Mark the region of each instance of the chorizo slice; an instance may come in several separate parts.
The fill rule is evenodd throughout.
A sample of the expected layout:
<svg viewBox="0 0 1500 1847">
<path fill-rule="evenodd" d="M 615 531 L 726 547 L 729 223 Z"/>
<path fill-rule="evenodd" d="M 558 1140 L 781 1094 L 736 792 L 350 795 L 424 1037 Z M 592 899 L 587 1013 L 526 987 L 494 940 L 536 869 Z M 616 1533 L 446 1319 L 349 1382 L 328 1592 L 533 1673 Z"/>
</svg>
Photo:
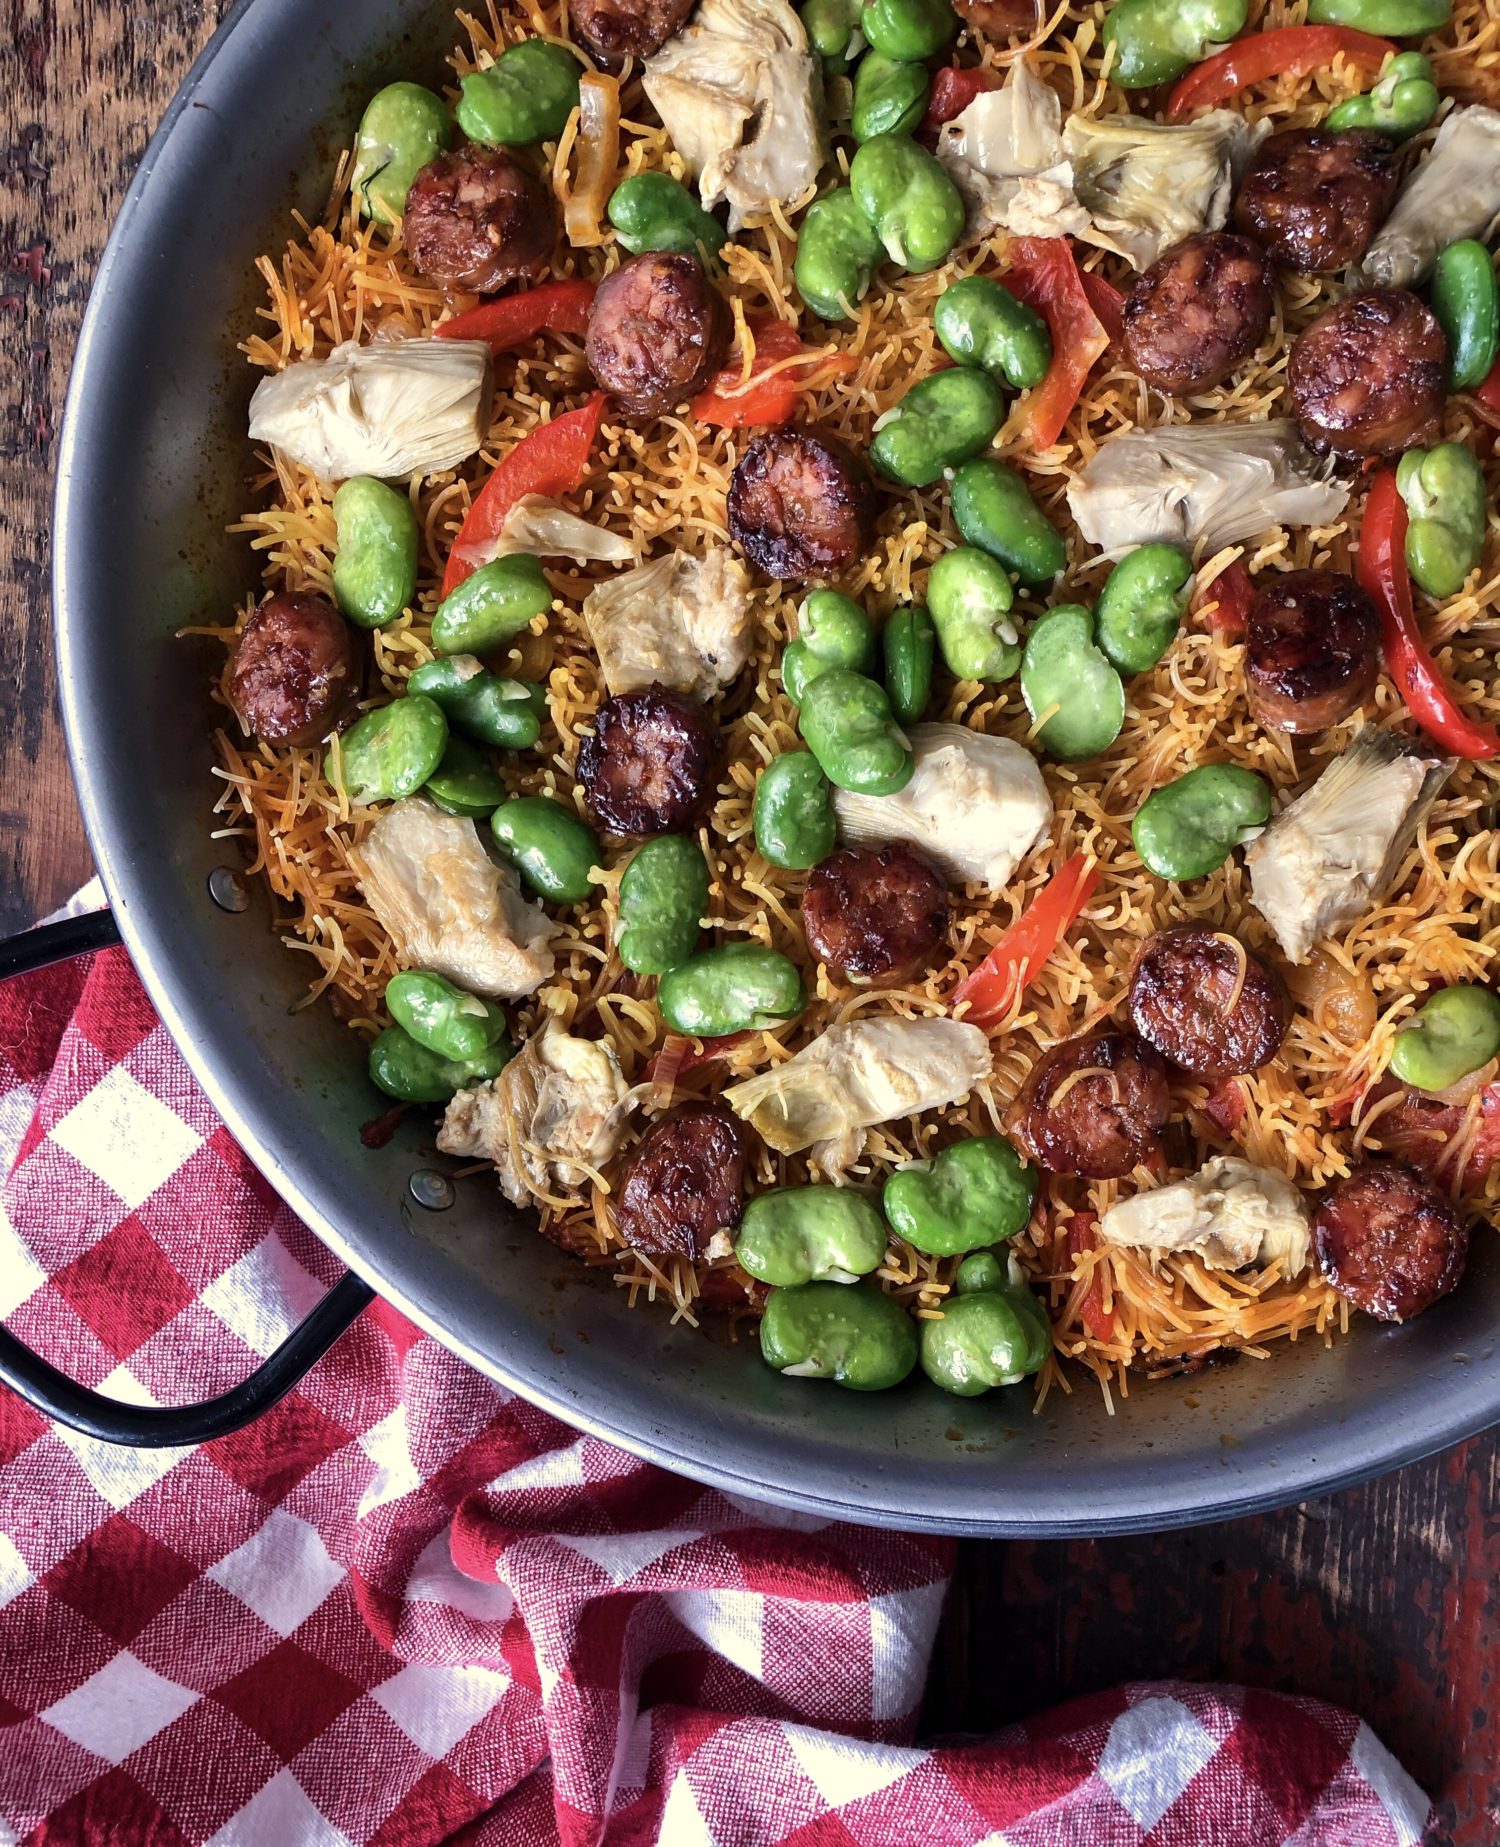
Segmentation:
<svg viewBox="0 0 1500 1847">
<path fill-rule="evenodd" d="M 414 266 L 443 290 L 491 293 L 513 279 L 540 275 L 547 267 L 557 236 L 556 209 L 550 192 L 504 151 L 468 146 L 437 158 L 415 176 L 408 193 L 403 220 L 403 237 Z"/>
<path fill-rule="evenodd" d="M 591 307 L 586 338 L 586 356 L 597 383 L 613 394 L 624 411 L 641 416 L 665 413 L 686 401 L 707 384 L 727 358 L 731 320 L 723 297 L 708 278 L 698 257 L 690 253 L 659 251 L 632 256 L 600 284 Z"/>
<path fill-rule="evenodd" d="M 1271 135 L 1260 146 L 1240 182 L 1235 203 L 1236 229 L 1258 240 L 1277 264 L 1303 274 L 1324 274 L 1342 270 L 1361 258 L 1393 204 L 1399 178 L 1390 139 L 1369 129 L 1332 132 L 1321 129 L 1295 129 Z"/>
<path fill-rule="evenodd" d="M 766 432 L 752 439 L 734 469 L 728 496 L 728 523 L 732 538 L 753 564 L 774 579 L 830 578 L 850 569 L 867 545 L 873 530 L 875 503 L 873 483 L 865 466 L 845 445 L 802 428 Z"/>
<path fill-rule="evenodd" d="M 632 1249 L 654 1256 L 700 1257 L 716 1232 L 737 1228 L 743 1211 L 748 1148 L 745 1129 L 731 1112 L 717 1104 L 691 1103 L 680 1105 L 656 1122 L 626 1159 L 615 1206 L 615 1220 L 621 1235 Z"/>
<path fill-rule="evenodd" d="M 1268 330 L 1274 301 L 1270 266 L 1263 250 L 1251 239 L 1226 232 L 1203 232 L 1173 245 L 1136 280 L 1123 309 L 1124 342 L 1132 366 L 1147 383 L 1174 397 L 1206 390 L 1221 382 L 1253 354 Z"/>
<path fill-rule="evenodd" d="M 1468 1228 L 1448 1198 L 1427 1178 L 1405 1162 L 1365 1162 L 1329 1190 L 1314 1219 L 1314 1245 L 1323 1275 L 1335 1290 L 1375 1318 L 1400 1322 L 1424 1311 L 1456 1286 L 1466 1264 Z"/>
<path fill-rule="evenodd" d="M 945 882 L 928 861 L 908 846 L 896 844 L 880 850 L 846 849 L 835 852 L 811 870 L 803 896 L 802 921 L 809 945 L 822 962 L 851 978 L 867 981 L 907 971 L 927 962 L 946 930 L 950 910 Z"/>
<path fill-rule="evenodd" d="M 1257 585 L 1248 618 L 1246 669 L 1251 713 L 1261 726 L 1294 734 L 1316 733 L 1352 715 L 1373 691 L 1380 668 L 1380 617 L 1371 598 L 1353 578 L 1336 571 L 1309 569 L 1280 574 L 1265 573 Z"/>
<path fill-rule="evenodd" d="M 1230 935 L 1191 925 L 1175 925 L 1149 938 L 1137 956 L 1129 989 L 1129 1012 L 1134 1031 L 1180 1069 L 1211 1082 L 1257 1070 L 1277 1054 L 1290 1025 L 1293 1009 L 1285 984 L 1275 971 Z"/>
<path fill-rule="evenodd" d="M 576 39 L 604 69 L 618 72 L 628 57 L 640 61 L 656 52 L 685 25 L 695 0 L 572 0 L 569 12 L 570 29 Z"/>
<path fill-rule="evenodd" d="M 597 712 L 594 733 L 582 740 L 575 770 L 594 818 L 609 832 L 633 836 L 692 831 L 710 797 L 718 754 L 716 729 L 705 707 L 695 700 L 659 684 L 605 700 Z"/>
<path fill-rule="evenodd" d="M 299 746 L 316 742 L 333 730 L 355 699 L 359 689 L 359 655 L 355 636 L 331 600 L 319 594 L 282 592 L 263 600 L 245 621 L 223 676 L 225 695 L 248 731 L 267 742 Z"/>
<path fill-rule="evenodd" d="M 1161 1152 L 1160 1136 L 1171 1115 L 1166 1066 L 1160 1052 L 1134 1033 L 1107 1028 L 1053 1046 L 1032 1068 L 1008 1116 L 1010 1134 L 1027 1156 L 1050 1172 L 1099 1179 L 1122 1178 Z"/>
<path fill-rule="evenodd" d="M 1435 430 L 1445 401 L 1448 349 L 1443 329 L 1428 306 L 1407 290 L 1389 289 L 1354 293 L 1323 312 L 1296 338 L 1288 364 L 1288 381 L 1297 420 L 1305 441 L 1316 451 L 1356 459 L 1397 454 Z"/>
</svg>

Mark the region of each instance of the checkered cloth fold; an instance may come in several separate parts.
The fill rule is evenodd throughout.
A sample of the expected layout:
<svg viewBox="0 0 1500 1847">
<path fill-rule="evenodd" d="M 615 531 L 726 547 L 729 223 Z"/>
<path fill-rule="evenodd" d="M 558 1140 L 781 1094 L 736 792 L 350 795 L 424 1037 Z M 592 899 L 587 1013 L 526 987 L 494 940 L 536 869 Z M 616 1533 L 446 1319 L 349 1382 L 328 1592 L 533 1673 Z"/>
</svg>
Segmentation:
<svg viewBox="0 0 1500 1847">
<path fill-rule="evenodd" d="M 919 1746 L 910 1743 L 952 1553 L 945 1542 L 804 1518 L 701 1488 L 573 1431 L 483 1378 L 379 1303 L 280 1406 L 244 1432 L 193 1450 L 117 1450 L 48 1423 L 0 1387 L 0 1841 L 118 1847 L 489 1844 L 702 1847 L 978 1847 L 1392 1847 L 1419 1839 L 1426 1801 L 1363 1723 L 1320 1703 L 1227 1687 L 1136 1685 L 1080 1701 L 993 1739 Z M 245 1161 L 193 1082 L 119 951 L 0 988 L 0 1157 L 10 1171 L 0 1212 L 0 1316 L 77 1379 L 128 1399 L 165 1402 L 227 1388 L 272 1349 L 334 1277 L 337 1266 Z"/>
</svg>

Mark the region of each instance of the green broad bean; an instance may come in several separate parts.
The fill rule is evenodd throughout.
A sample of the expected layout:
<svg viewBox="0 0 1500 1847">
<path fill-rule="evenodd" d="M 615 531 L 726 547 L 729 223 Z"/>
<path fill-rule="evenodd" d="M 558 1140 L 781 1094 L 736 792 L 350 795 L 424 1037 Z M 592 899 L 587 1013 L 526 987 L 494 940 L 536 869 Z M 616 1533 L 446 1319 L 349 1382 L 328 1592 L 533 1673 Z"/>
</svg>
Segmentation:
<svg viewBox="0 0 1500 1847">
<path fill-rule="evenodd" d="M 1132 825 L 1132 841 L 1144 865 L 1157 876 L 1176 883 L 1204 877 L 1216 870 L 1251 829 L 1262 827 L 1271 817 L 1271 787 L 1260 774 L 1231 764 L 1209 764 L 1190 771 L 1156 791 L 1142 804 Z"/>
<path fill-rule="evenodd" d="M 891 1388 L 908 1377 L 917 1362 L 918 1344 L 914 1321 L 894 1299 L 872 1286 L 816 1282 L 771 1292 L 759 1327 L 762 1356 L 769 1366 L 786 1376 L 830 1380 L 849 1389 L 867 1391 Z"/>
<path fill-rule="evenodd" d="M 850 186 L 854 199 L 891 259 L 912 274 L 936 267 L 949 255 L 962 233 L 966 214 L 962 197 L 940 161 L 907 136 L 877 135 L 859 145 L 850 166 Z"/>
<path fill-rule="evenodd" d="M 758 777 L 753 806 L 753 826 L 757 848 L 769 864 L 784 869 L 809 869 L 831 855 L 837 844 L 837 825 L 829 782 L 810 750 L 784 752 L 768 764 Z"/>
<path fill-rule="evenodd" d="M 854 74 L 851 132 L 860 143 L 882 134 L 902 134 L 914 131 L 924 115 L 930 86 L 929 72 L 920 64 L 895 60 L 871 50 L 862 57 Z"/>
<path fill-rule="evenodd" d="M 1397 484 L 1409 514 L 1404 555 L 1412 579 L 1430 595 L 1441 599 L 1457 594 L 1481 558 L 1487 521 L 1487 491 L 1483 473 L 1473 454 L 1460 443 L 1447 442 L 1429 451 L 1411 450 L 1402 457 L 1397 469 Z"/>
<path fill-rule="evenodd" d="M 499 1039 L 477 1058 L 460 1062 L 447 1059 L 422 1045 L 399 1025 L 386 1028 L 373 1042 L 368 1057 L 368 1071 L 373 1083 L 387 1094 L 404 1101 L 420 1103 L 447 1103 L 459 1090 L 475 1086 L 499 1075 L 516 1050 L 507 1039 Z"/>
<path fill-rule="evenodd" d="M 859 18 L 859 27 L 867 43 L 878 53 L 896 61 L 919 62 L 940 52 L 958 32 L 958 19 L 950 0 L 866 0 Z"/>
<path fill-rule="evenodd" d="M 807 997 L 802 977 L 796 966 L 781 953 L 753 942 L 738 942 L 700 952 L 662 977 L 658 987 L 658 1007 L 665 1022 L 675 1031 L 705 1039 L 721 1037 L 737 1032 L 770 1028 L 795 1017 L 805 1009 Z"/>
<path fill-rule="evenodd" d="M 846 67 L 863 0 L 806 0 L 798 12 L 811 47 L 823 61 L 827 75 L 839 75 Z"/>
<path fill-rule="evenodd" d="M 924 1374 L 941 1389 L 962 1397 L 975 1397 L 993 1388 L 1014 1384 L 1039 1370 L 1052 1350 L 1051 1325 L 1045 1310 L 1024 1282 L 996 1290 L 976 1291 L 947 1298 L 940 1317 L 925 1319 L 921 1325 L 920 1358 Z"/>
<path fill-rule="evenodd" d="M 807 686 L 818 676 L 839 667 L 862 673 L 872 672 L 876 658 L 875 632 L 863 608 L 851 598 L 830 590 L 816 590 L 805 598 L 798 615 L 798 638 L 783 651 L 782 672 L 784 688 L 794 704 L 800 705 Z"/>
<path fill-rule="evenodd" d="M 392 977 L 385 988 L 385 1004 L 396 1024 L 425 1048 L 448 1060 L 464 1063 L 485 1057 L 496 1044 L 508 1038 L 505 1014 L 492 1002 L 461 989 L 436 972 L 410 969 Z"/>
<path fill-rule="evenodd" d="M 996 380 L 1019 390 L 1040 385 L 1052 363 L 1050 328 L 1041 316 L 992 278 L 975 275 L 958 279 L 942 293 L 934 310 L 934 328 L 944 349 L 956 362 L 980 367 Z"/>
<path fill-rule="evenodd" d="M 414 671 L 407 680 L 408 693 L 422 693 L 439 703 L 452 727 L 490 746 L 515 750 L 535 746 L 547 711 L 546 689 L 536 683 L 501 678 L 486 671 L 475 655 L 459 654 L 428 662 Z"/>
<path fill-rule="evenodd" d="M 363 715 L 329 747 L 324 763 L 328 780 L 344 790 L 351 801 L 359 803 L 401 799 L 416 792 L 440 765 L 448 742 L 448 726 L 442 710 L 434 701 L 421 695 L 409 695 Z"/>
<path fill-rule="evenodd" d="M 717 258 L 728 238 L 723 225 L 700 205 L 695 195 L 681 182 L 664 173 L 647 171 L 629 177 L 614 190 L 607 204 L 607 217 L 625 248 L 635 255 L 653 250 L 697 254 L 706 260 Z"/>
<path fill-rule="evenodd" d="M 914 755 L 905 736 L 898 727 L 887 694 L 880 684 L 841 667 L 819 677 L 806 690 L 799 716 L 804 739 L 829 781 L 839 788 L 864 795 L 894 795 L 910 781 L 915 769 Z"/>
<path fill-rule="evenodd" d="M 982 1249 L 965 1257 L 955 1269 L 950 1286 L 954 1294 L 997 1291 L 1005 1288 L 1008 1283 L 1008 1265 L 1000 1254 L 991 1249 Z"/>
<path fill-rule="evenodd" d="M 921 606 L 910 606 L 890 613 L 881 635 L 886 690 L 897 722 L 902 725 L 915 724 L 924 714 L 930 700 L 936 641 L 934 625 L 929 611 Z"/>
<path fill-rule="evenodd" d="M 376 92 L 366 107 L 357 132 L 351 185 L 362 215 L 384 224 L 394 223 L 402 216 L 411 182 L 419 171 L 444 152 L 449 143 L 451 127 L 446 103 L 432 91 L 412 82 L 395 82 Z"/>
<path fill-rule="evenodd" d="M 335 599 L 344 617 L 359 627 L 374 630 L 398 618 L 411 602 L 417 586 L 420 534 L 416 513 L 408 497 L 376 478 L 358 477 L 346 480 L 335 493 L 332 504 L 337 534 L 332 580 Z"/>
<path fill-rule="evenodd" d="M 880 239 L 847 185 L 825 195 L 812 203 L 800 222 L 793 276 L 806 305 L 824 320 L 835 321 L 852 317 L 855 305 L 863 299 L 884 249 Z"/>
<path fill-rule="evenodd" d="M 996 1136 L 971 1137 L 946 1147 L 931 1161 L 912 1165 L 890 1175 L 883 1188 L 882 1207 L 891 1226 L 913 1247 L 929 1255 L 946 1256 L 975 1251 L 1015 1235 L 1030 1219 L 1039 1184 L 1038 1170 L 1023 1163 L 1009 1142 Z"/>
<path fill-rule="evenodd" d="M 1194 571 L 1190 558 L 1174 545 L 1156 542 L 1139 547 L 1114 566 L 1100 595 L 1095 611 L 1099 647 L 1121 674 L 1138 674 L 1154 666 L 1170 648 L 1191 598 Z"/>
<path fill-rule="evenodd" d="M 579 101 L 580 61 L 562 45 L 533 38 L 510 47 L 489 69 L 473 72 L 462 80 L 456 114 L 459 126 L 471 140 L 489 146 L 523 146 L 558 139 Z"/>
<path fill-rule="evenodd" d="M 1177 79 L 1191 65 L 1202 61 L 1216 45 L 1235 39 L 1246 27 L 1248 16 L 1247 0 L 1118 0 L 1104 21 L 1104 45 L 1116 48 L 1109 76 L 1124 89 L 1147 88 Z"/>
<path fill-rule="evenodd" d="M 562 802 L 541 795 L 513 798 L 494 810 L 490 818 L 491 831 L 503 855 L 517 867 L 525 884 L 537 895 L 554 903 L 581 903 L 591 897 L 596 885 L 592 870 L 603 860 L 596 836 L 574 810 Z"/>
<path fill-rule="evenodd" d="M 1425 1092 L 1441 1091 L 1488 1064 L 1500 1054 L 1500 999 L 1491 989 L 1471 984 L 1458 984 L 1436 992 L 1395 1037 L 1389 1063 L 1390 1073 L 1403 1083 Z"/>
<path fill-rule="evenodd" d="M 528 553 L 516 553 L 500 557 L 480 567 L 454 589 L 439 606 L 432 620 L 431 637 L 433 650 L 442 655 L 483 653 L 498 647 L 528 627 L 532 620 L 550 610 L 554 595 L 538 559 Z"/>
<path fill-rule="evenodd" d="M 1372 129 L 1399 141 L 1407 139 L 1429 125 L 1441 101 L 1430 59 L 1418 52 L 1402 52 L 1389 59 L 1372 90 L 1338 104 L 1325 119 L 1328 130 Z"/>
<path fill-rule="evenodd" d="M 762 1282 L 778 1288 L 799 1287 L 815 1281 L 847 1285 L 879 1268 L 887 1249 L 887 1231 L 879 1213 L 866 1197 L 851 1189 L 822 1184 L 777 1189 L 756 1195 L 747 1205 L 735 1238 L 735 1256 L 744 1270 Z"/>
<path fill-rule="evenodd" d="M 886 414 L 871 443 L 870 457 L 883 475 L 903 485 L 918 487 L 930 484 L 989 445 L 1004 419 L 1004 402 L 1000 392 L 988 375 L 974 368 L 954 367 L 920 380 L 909 388 L 897 406 Z"/>
<path fill-rule="evenodd" d="M 1474 390 L 1488 376 L 1500 351 L 1500 294 L 1493 262 L 1487 247 L 1476 239 L 1463 239 L 1448 245 L 1436 259 L 1431 286 L 1431 306 L 1447 337 L 1449 350 L 1449 387 L 1455 391 Z"/>
<path fill-rule="evenodd" d="M 1385 37 L 1419 37 L 1440 31 L 1452 18 L 1451 0 L 1309 0 L 1307 18 L 1308 24 L 1343 26 Z"/>
<path fill-rule="evenodd" d="M 1013 597 L 1011 581 L 1001 564 L 987 552 L 967 545 L 947 552 L 933 565 L 928 582 L 927 597 L 944 662 L 955 677 L 965 680 L 1002 681 L 1012 677 L 1023 659 L 1018 630 L 1010 613 Z"/>
<path fill-rule="evenodd" d="M 442 759 L 424 786 L 424 791 L 437 806 L 446 812 L 475 819 L 487 818 L 506 799 L 507 791 L 504 783 L 480 751 L 465 739 L 452 735 L 451 731 Z"/>
<path fill-rule="evenodd" d="M 1052 755 L 1066 762 L 1090 758 L 1108 748 L 1122 729 L 1125 711 L 1124 687 L 1119 674 L 1094 641 L 1094 619 L 1085 607 L 1073 603 L 1048 610 L 1033 626 L 1024 650 L 1020 672 L 1023 699 L 1033 719 L 1039 722 L 1036 739 Z"/>
<path fill-rule="evenodd" d="M 956 470 L 951 487 L 951 503 L 955 523 L 966 542 L 990 553 L 1029 586 L 1048 586 L 1067 563 L 1066 545 L 1061 535 L 1035 502 L 1021 474 L 991 456 L 975 456 Z"/>
<path fill-rule="evenodd" d="M 670 834 L 647 841 L 634 855 L 621 878 L 616 946 L 623 966 L 638 973 L 663 974 L 689 960 L 697 946 L 701 922 L 709 906 L 710 882 L 709 867 L 696 840 Z"/>
</svg>

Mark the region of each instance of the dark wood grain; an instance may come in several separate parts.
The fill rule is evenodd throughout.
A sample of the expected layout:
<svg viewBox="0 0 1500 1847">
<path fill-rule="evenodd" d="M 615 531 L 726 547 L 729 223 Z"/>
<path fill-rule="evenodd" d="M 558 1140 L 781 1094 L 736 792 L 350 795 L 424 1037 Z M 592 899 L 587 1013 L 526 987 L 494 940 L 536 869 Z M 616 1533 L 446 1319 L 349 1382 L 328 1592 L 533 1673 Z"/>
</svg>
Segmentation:
<svg viewBox="0 0 1500 1847">
<path fill-rule="evenodd" d="M 967 1544 L 935 1657 L 927 1714 L 931 1730 L 985 1730 L 1040 1706 L 1129 1677 L 1221 1678 L 1322 1696 L 1360 1712 L 1440 1803 L 1431 1847 L 1495 1847 L 1500 1840 L 1500 1752 L 1496 1752 L 1500 1602 L 1500 1444 L 1488 1437 L 1369 1486 L 1279 1514 L 1166 1536 L 1057 1544 Z M 0 320 L 7 363 L 0 370 L 0 933 L 19 927 L 78 885 L 88 864 L 55 712 L 46 600 L 54 438 L 80 314 L 109 223 L 154 123 L 228 0 L 10 1 L 0 32 L 5 187 L 0 208 Z"/>
</svg>

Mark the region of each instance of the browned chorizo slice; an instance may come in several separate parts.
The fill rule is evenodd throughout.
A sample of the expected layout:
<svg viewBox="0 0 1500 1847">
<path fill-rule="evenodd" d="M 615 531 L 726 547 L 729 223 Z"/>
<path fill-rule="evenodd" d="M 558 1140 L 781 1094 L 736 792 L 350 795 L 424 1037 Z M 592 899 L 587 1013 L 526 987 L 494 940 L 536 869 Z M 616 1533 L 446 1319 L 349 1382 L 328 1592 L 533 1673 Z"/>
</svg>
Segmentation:
<svg viewBox="0 0 1500 1847">
<path fill-rule="evenodd" d="M 717 733 L 707 710 L 697 701 L 659 685 L 607 699 L 599 708 L 593 734 L 581 740 L 576 773 L 594 817 L 607 831 L 638 836 L 691 831 L 710 796 L 717 759 Z"/>
<path fill-rule="evenodd" d="M 1380 622 L 1373 600 L 1355 580 L 1340 572 L 1312 569 L 1280 574 L 1266 573 L 1259 580 L 1248 618 L 1246 666 L 1251 713 L 1262 726 L 1295 734 L 1314 733 L 1338 722 L 1357 710 L 1374 688 L 1380 665 Z"/>
<path fill-rule="evenodd" d="M 1372 1316 L 1399 1322 L 1418 1314 L 1456 1287 L 1467 1257 L 1467 1227 L 1450 1201 L 1429 1179 L 1403 1162 L 1364 1163 L 1328 1191 L 1314 1220 L 1314 1243 L 1321 1271 L 1334 1289 Z"/>
<path fill-rule="evenodd" d="M 225 671 L 224 693 L 248 730 L 268 742 L 302 746 L 319 740 L 333 730 L 358 693 L 358 646 L 351 630 L 329 598 L 313 593 L 280 593 L 263 600 L 251 614 L 239 636 Z"/>
<path fill-rule="evenodd" d="M 599 385 L 614 394 L 622 408 L 633 415 L 652 415 L 669 411 L 701 390 L 727 358 L 730 330 L 729 310 L 695 254 L 679 252 L 646 252 L 630 258 L 599 286 L 590 313 L 586 341 L 587 360 Z"/>
<path fill-rule="evenodd" d="M 1291 1000 L 1279 975 L 1232 936 L 1191 925 L 1175 925 L 1147 939 L 1136 960 L 1129 992 L 1130 1018 L 1136 1032 L 1176 1066 L 1209 1082 L 1256 1070 L 1274 1057 L 1284 1039 L 1292 1017 Z"/>
<path fill-rule="evenodd" d="M 1397 454 L 1435 429 L 1445 398 L 1448 349 L 1443 330 L 1428 306 L 1407 290 L 1385 289 L 1352 294 L 1323 312 L 1295 341 L 1288 364 L 1288 381 L 1301 434 L 1313 449 L 1351 458 Z"/>
<path fill-rule="evenodd" d="M 1124 340 L 1130 361 L 1143 380 L 1174 397 L 1202 391 L 1222 381 L 1255 351 L 1268 329 L 1274 300 L 1270 267 L 1262 248 L 1250 239 L 1225 232 L 1202 232 L 1168 249 L 1134 284 L 1123 309 Z"/>
<path fill-rule="evenodd" d="M 1042 22 L 1042 11 L 1037 0 L 954 0 L 955 10 L 966 24 L 996 43 L 1006 43 L 1033 36 Z"/>
<path fill-rule="evenodd" d="M 1020 1149 L 1031 1159 L 1051 1172 L 1101 1179 L 1122 1178 L 1160 1152 L 1160 1135 L 1171 1113 L 1166 1068 L 1162 1055 L 1134 1033 L 1105 1029 L 1055 1045 L 1034 1065 L 1009 1113 L 1009 1130 Z"/>
<path fill-rule="evenodd" d="M 808 943 L 819 959 L 844 975 L 865 981 L 909 970 L 928 961 L 947 928 L 949 907 L 945 881 L 928 861 L 909 847 L 897 843 L 881 850 L 849 849 L 837 851 L 812 869 L 805 888 L 801 915 Z"/>
<path fill-rule="evenodd" d="M 735 1229 L 743 1211 L 747 1150 L 745 1130 L 729 1110 L 715 1104 L 683 1103 L 656 1122 L 626 1160 L 615 1208 L 616 1225 L 628 1245 L 649 1255 L 700 1257 L 716 1231 Z"/>
<path fill-rule="evenodd" d="M 1320 129 L 1295 129 L 1275 134 L 1264 140 L 1239 184 L 1235 209 L 1236 228 L 1260 241 L 1276 263 L 1300 273 L 1321 274 L 1340 270 L 1359 260 L 1389 211 L 1397 188 L 1397 170 L 1389 138 L 1370 130 L 1331 132 Z"/>
<path fill-rule="evenodd" d="M 556 240 L 557 220 L 552 196 L 543 185 L 503 151 L 470 146 L 439 157 L 418 173 L 408 192 L 403 222 L 405 246 L 417 270 L 444 290 L 489 293 L 515 278 L 536 276 L 545 271 Z"/>
<path fill-rule="evenodd" d="M 695 0 L 572 0 L 569 15 L 572 34 L 602 67 L 617 72 L 629 56 L 639 61 L 653 54 L 684 26 Z"/>
<path fill-rule="evenodd" d="M 865 548 L 874 527 L 875 491 L 866 467 L 843 444 L 800 428 L 769 431 L 753 438 L 734 469 L 728 496 L 728 521 L 731 535 L 752 563 L 772 578 L 829 578 L 849 569 Z"/>
</svg>

